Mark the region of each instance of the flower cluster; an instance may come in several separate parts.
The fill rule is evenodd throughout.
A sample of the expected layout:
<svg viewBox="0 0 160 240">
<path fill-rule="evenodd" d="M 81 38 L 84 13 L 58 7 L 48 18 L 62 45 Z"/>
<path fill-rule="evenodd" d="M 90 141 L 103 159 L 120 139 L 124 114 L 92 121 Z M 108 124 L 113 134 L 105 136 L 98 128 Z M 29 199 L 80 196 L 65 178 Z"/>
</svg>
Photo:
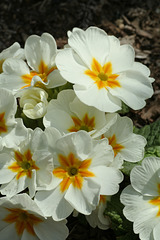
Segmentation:
<svg viewBox="0 0 160 240">
<path fill-rule="evenodd" d="M 94 228 L 108 229 L 111 224 L 110 218 L 104 214 L 109 199 L 119 191 L 119 185 L 123 180 L 122 170 L 124 161 L 133 162 L 140 162 L 144 156 L 144 148 L 147 142 L 145 138 L 133 132 L 133 124 L 130 118 L 120 116 L 117 112 L 125 104 L 134 110 L 141 109 L 145 104 L 145 100 L 151 97 L 153 93 L 153 89 L 151 83 L 155 80 L 149 77 L 150 73 L 148 68 L 142 64 L 134 61 L 134 49 L 129 45 L 121 45 L 116 37 L 107 35 L 106 32 L 96 27 L 90 27 L 85 31 L 78 28 L 68 32 L 68 44 L 62 49 L 58 51 L 55 40 L 49 33 L 43 33 L 42 36 L 33 35 L 27 38 L 23 50 L 17 42 L 0 54 L 0 189 L 0 193 L 4 196 L 0 197 L 0 240 L 7 240 L 11 238 L 27 240 L 53 240 L 66 239 L 69 233 L 66 223 L 66 218 L 71 214 L 78 216 L 79 213 L 85 215 L 88 222 Z M 149 233 L 158 240 L 159 212 L 159 198 L 160 186 L 158 172 L 160 160 L 154 158 L 153 163 L 150 159 L 144 161 L 144 165 L 135 168 L 131 175 L 132 186 L 127 187 L 122 194 L 121 199 L 126 206 L 123 214 L 130 220 L 135 222 L 135 232 L 140 234 L 141 239 L 149 239 Z M 142 205 L 144 210 L 144 216 L 141 221 L 139 216 Z M 152 227 L 147 223 L 153 218 Z M 150 164 L 151 172 L 147 164 Z"/>
</svg>

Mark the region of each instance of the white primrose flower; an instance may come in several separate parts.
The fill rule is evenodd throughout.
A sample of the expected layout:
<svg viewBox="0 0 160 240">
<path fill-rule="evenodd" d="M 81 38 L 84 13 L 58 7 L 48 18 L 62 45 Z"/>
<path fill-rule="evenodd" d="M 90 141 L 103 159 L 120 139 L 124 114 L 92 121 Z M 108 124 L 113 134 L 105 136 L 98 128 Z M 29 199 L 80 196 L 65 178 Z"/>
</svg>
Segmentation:
<svg viewBox="0 0 160 240">
<path fill-rule="evenodd" d="M 125 205 L 123 212 L 125 216 L 128 220 L 133 222 L 133 229 L 136 234 L 139 234 L 139 238 L 142 240 L 160 240 L 160 158 L 154 157 L 146 157 L 143 161 L 141 166 L 136 166 L 132 169 L 130 179 L 131 177 L 131 185 L 128 186 L 123 190 L 120 198 L 122 203 Z"/>
<path fill-rule="evenodd" d="M 41 210 L 31 198 L 25 193 L 11 197 L 10 199 L 6 197 L 0 198 L 0 240 L 7 240 L 11 239 L 18 240 L 45 240 L 43 239 L 50 240 L 65 240 L 68 235 L 68 229 L 66 226 L 66 219 L 60 222 L 56 222 L 51 218 L 45 218 Z"/>
<path fill-rule="evenodd" d="M 98 109 L 105 112 L 114 112 L 121 109 L 121 100 L 123 102 L 135 110 L 143 108 L 145 105 L 145 100 L 151 97 L 153 93 L 151 82 L 152 82 L 145 70 L 144 71 L 143 65 L 138 65 L 138 71 L 134 64 L 134 59 L 135 55 L 134 50 L 130 45 L 124 45 L 120 46 L 119 40 L 113 36 L 109 36 L 102 30 L 96 27 L 90 27 L 85 31 L 78 28 L 74 28 L 73 31 L 68 33 L 69 37 L 68 41 L 70 48 L 67 48 L 57 54 L 56 59 L 56 64 L 62 76 L 69 82 L 74 83 L 74 90 L 78 98 L 87 105 L 96 107 Z"/>
<path fill-rule="evenodd" d="M 10 148 L 11 148 L 15 146 L 20 143 L 20 141 L 24 140 L 27 132 L 27 130 L 23 124 L 22 119 L 19 118 L 15 118 L 15 116 L 17 109 L 17 104 L 16 99 L 13 95 L 11 91 L 4 89 L 0 89 L 0 149 L 1 151 L 4 146 Z"/>
<path fill-rule="evenodd" d="M 2 66 L 5 60 L 12 57 L 12 58 L 23 59 L 24 59 L 24 49 L 21 48 L 18 42 L 16 42 L 9 47 L 3 50 L 0 54 L 0 75 L 3 71 L 3 67 Z"/>
<path fill-rule="evenodd" d="M 55 57 L 57 53 L 57 48 L 55 40 L 51 35 L 47 33 L 43 33 L 41 37 L 35 35 L 31 35 L 26 41 L 24 49 L 25 51 L 25 55 L 27 63 L 21 59 L 15 59 L 11 58 L 6 60 L 3 64 L 3 74 L 0 75 L 0 83 L 3 87 L 12 90 L 14 93 L 21 89 L 32 86 L 44 87 L 49 88 L 53 88 L 65 84 L 66 82 L 61 76 L 55 64 Z"/>
<path fill-rule="evenodd" d="M 95 228 L 97 227 L 103 230 L 105 230 L 109 228 L 110 228 L 111 224 L 111 219 L 110 221 L 109 217 L 105 216 L 104 213 L 104 212 L 106 208 L 106 202 L 107 196 L 103 195 L 100 195 L 100 198 L 99 203 L 95 210 L 94 209 L 90 215 L 86 215 L 86 218 L 91 227 Z"/>
<path fill-rule="evenodd" d="M 105 113 L 93 107 L 88 106 L 81 102 L 76 96 L 73 90 L 62 90 L 58 95 L 57 99 L 52 99 L 49 103 L 47 110 L 47 112 L 43 118 L 43 122 L 45 127 L 54 127 L 58 129 L 61 133 L 62 134 L 66 134 L 70 132 L 76 132 L 80 130 L 84 130 L 88 132 L 94 138 L 100 135 L 106 131 L 110 126 L 114 119 L 109 119 L 106 123 Z"/>
<path fill-rule="evenodd" d="M 48 96 L 47 92 L 44 90 L 40 88 L 33 87 L 25 90 L 21 92 L 20 101 L 20 107 L 23 108 L 23 112 L 28 118 L 35 119 L 42 118 L 45 114 L 47 110 L 48 102 L 47 100 Z"/>
<path fill-rule="evenodd" d="M 113 114 L 107 114 L 106 117 L 110 116 L 109 121 L 113 116 L 114 121 L 110 128 L 101 136 L 101 138 L 105 137 L 109 139 L 109 143 L 112 147 L 113 148 L 115 157 L 119 157 L 120 156 L 123 160 L 131 162 L 137 162 L 143 159 L 144 155 L 144 148 L 147 143 L 146 139 L 143 136 L 136 134 L 133 133 L 133 123 L 131 119 L 127 117 L 120 117 L 120 115 L 116 113 L 111 113 Z"/>
<path fill-rule="evenodd" d="M 74 209 L 82 214 L 89 215 L 95 209 L 98 204 L 100 195 L 114 195 L 119 189 L 119 184 L 123 179 L 122 173 L 118 170 L 108 166 L 113 159 L 113 152 L 111 148 L 107 143 L 106 139 L 98 140 L 93 140 L 87 132 L 83 131 L 79 131 L 74 133 L 70 133 L 58 139 L 55 143 L 54 152 L 55 152 L 54 159 L 53 181 L 52 185 L 54 189 L 50 190 L 38 191 L 35 196 L 35 200 L 36 202 L 43 212 L 45 216 L 52 216 L 54 220 L 58 220 L 64 219 L 72 213 Z"/>
<path fill-rule="evenodd" d="M 48 150 L 48 146 L 46 137 L 44 133 L 40 128 L 36 128 L 34 131 L 30 129 L 28 131 L 28 135 L 25 140 L 21 142 L 18 146 L 12 149 L 2 149 L 0 156 L 0 184 L 2 184 L 0 190 L 1 194 L 6 195 L 10 197 L 22 191 L 27 188 L 29 189 L 29 194 L 32 198 L 35 194 L 36 190 L 49 188 L 49 185 L 52 181 L 53 159 L 51 154 Z"/>
</svg>

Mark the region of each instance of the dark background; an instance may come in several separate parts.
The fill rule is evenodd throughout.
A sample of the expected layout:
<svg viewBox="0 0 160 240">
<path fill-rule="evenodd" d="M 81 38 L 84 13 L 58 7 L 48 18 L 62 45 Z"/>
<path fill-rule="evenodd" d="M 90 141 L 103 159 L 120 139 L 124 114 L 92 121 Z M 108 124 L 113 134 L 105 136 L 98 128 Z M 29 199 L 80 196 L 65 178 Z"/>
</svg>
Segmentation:
<svg viewBox="0 0 160 240">
<path fill-rule="evenodd" d="M 0 52 L 4 49 L 8 47 L 16 41 L 23 47 L 27 37 L 33 34 L 41 35 L 44 32 L 49 32 L 56 39 L 58 47 L 61 48 L 67 43 L 67 31 L 76 26 L 85 29 L 90 26 L 96 26 L 102 28 L 110 35 L 114 35 L 119 38 L 122 44 L 127 43 L 131 44 L 134 48 L 136 53 L 136 61 L 141 62 L 149 67 L 151 71 L 151 76 L 156 79 L 153 85 L 155 91 L 153 97 L 147 100 L 147 104 L 142 110 L 136 111 L 131 110 L 127 115 L 131 117 L 137 127 L 141 127 L 157 120 L 160 115 L 160 1 L 158 0 L 101 0 L 65 0 L 0 0 Z M 101 231 L 89 228 L 89 225 L 84 225 L 82 220 L 82 224 L 79 224 L 76 219 L 72 218 L 69 224 L 72 233 L 68 239 L 72 240 L 81 239 L 91 239 L 96 240 L 100 239 L 105 240 L 109 239 L 114 240 L 115 238 L 112 230 L 101 232 Z M 113 236 L 110 238 L 106 237 L 108 236 Z"/>
</svg>

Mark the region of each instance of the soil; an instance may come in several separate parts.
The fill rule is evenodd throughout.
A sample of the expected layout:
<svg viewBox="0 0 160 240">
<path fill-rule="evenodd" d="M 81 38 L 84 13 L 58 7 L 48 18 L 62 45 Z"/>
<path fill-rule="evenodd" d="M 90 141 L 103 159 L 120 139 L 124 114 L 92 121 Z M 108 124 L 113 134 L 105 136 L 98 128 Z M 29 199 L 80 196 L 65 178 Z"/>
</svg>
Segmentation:
<svg viewBox="0 0 160 240">
<path fill-rule="evenodd" d="M 66 33 L 74 27 L 78 27 L 85 29 L 90 26 L 96 26 L 102 28 L 110 35 L 114 35 L 119 38 L 122 44 L 129 43 L 134 47 L 136 60 L 146 65 L 150 68 L 152 77 L 155 78 L 155 82 L 153 83 L 154 91 L 152 98 L 147 100 L 147 104 L 142 110 L 136 111 L 130 110 L 127 116 L 131 117 L 137 127 L 141 127 L 145 125 L 153 122 L 160 118 L 160 0 L 128 0 L 80 0 L 38 0 L 0 0 L 0 52 L 4 49 L 8 47 L 16 41 L 20 43 L 22 48 L 27 37 L 33 34 L 41 35 L 43 32 L 47 32 L 53 35 L 57 42 L 58 47 L 61 48 L 67 43 L 67 37 Z M 97 237 L 92 233 L 96 230 L 89 230 L 87 225 L 88 229 L 81 234 L 82 239 L 109 239 L 99 232 Z M 72 238 L 72 233 L 68 239 L 80 239 L 75 236 Z M 86 232 L 90 231 L 91 236 L 85 237 Z M 76 219 L 73 227 L 77 232 L 76 225 Z"/>
</svg>

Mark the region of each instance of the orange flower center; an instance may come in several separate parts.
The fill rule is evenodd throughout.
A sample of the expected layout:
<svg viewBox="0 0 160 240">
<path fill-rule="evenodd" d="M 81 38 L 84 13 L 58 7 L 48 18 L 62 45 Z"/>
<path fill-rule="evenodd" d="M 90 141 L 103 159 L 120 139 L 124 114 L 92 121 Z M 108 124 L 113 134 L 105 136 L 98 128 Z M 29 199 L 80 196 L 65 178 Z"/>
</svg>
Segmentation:
<svg viewBox="0 0 160 240">
<path fill-rule="evenodd" d="M 48 80 L 47 78 L 50 73 L 56 69 L 58 68 L 55 66 L 51 68 L 48 68 L 48 67 L 42 59 L 39 65 L 39 71 L 37 72 L 35 71 L 31 71 L 30 74 L 26 74 L 21 76 L 21 77 L 26 85 L 21 88 L 22 89 L 26 87 L 29 87 L 31 84 L 32 78 L 37 75 L 38 76 L 42 79 L 42 81 L 46 83 Z M 37 82 L 35 86 L 37 87 L 41 87 L 41 83 L 39 82 Z"/>
<path fill-rule="evenodd" d="M 29 233 L 34 236 L 36 235 L 34 231 L 33 226 L 34 225 L 38 224 L 43 221 L 42 219 L 34 215 L 29 213 L 25 210 L 24 210 L 17 208 L 6 208 L 10 213 L 2 220 L 10 224 L 15 223 L 15 225 L 16 231 L 18 235 L 22 235 L 23 231 L 26 229 L 28 233 Z"/>
<path fill-rule="evenodd" d="M 109 143 L 112 147 L 114 151 L 114 156 L 116 156 L 118 152 L 119 153 L 123 148 L 124 150 L 124 146 L 120 144 L 117 143 L 115 133 L 113 136 L 108 138 L 109 142 Z"/>
<path fill-rule="evenodd" d="M 159 209 L 156 216 L 159 217 L 160 215 L 160 196 L 156 197 L 150 200 L 149 203 L 158 207 Z M 160 194 L 160 184 L 157 185 L 157 186 L 159 194 Z"/>
<path fill-rule="evenodd" d="M 74 187 L 80 189 L 82 188 L 83 184 L 84 177 L 94 177 L 95 175 L 90 171 L 88 169 L 90 165 L 92 160 L 91 159 L 87 159 L 83 161 L 81 161 L 75 157 L 73 153 L 70 153 L 67 157 L 60 154 L 58 157 L 59 157 L 60 167 L 55 168 L 53 171 L 54 176 L 55 176 L 62 179 L 61 183 L 60 184 L 60 188 L 61 192 L 63 192 L 69 188 L 70 184 L 73 184 Z"/>
<path fill-rule="evenodd" d="M 81 121 L 80 119 L 76 117 L 72 117 L 73 123 L 74 121 L 74 126 L 71 127 L 67 130 L 70 132 L 76 132 L 80 130 L 84 130 L 88 132 L 92 131 L 93 129 L 94 131 L 95 125 L 95 119 L 94 117 L 90 118 L 89 119 L 87 112 L 82 119 Z"/>
<path fill-rule="evenodd" d="M 0 114 L 0 134 L 4 132 L 7 132 L 7 128 L 4 117 L 5 113 L 5 112 L 1 113 Z"/>
<path fill-rule="evenodd" d="M 17 172 L 16 178 L 17 180 L 21 177 L 26 175 L 27 177 L 31 178 L 32 176 L 32 171 L 33 169 L 38 170 L 40 169 L 36 166 L 34 159 L 33 161 L 32 156 L 32 155 L 29 149 L 23 154 L 22 155 L 19 151 L 15 151 L 14 156 L 14 157 L 16 161 L 7 168 L 14 172 Z"/>
<path fill-rule="evenodd" d="M 111 62 L 107 62 L 104 66 L 100 66 L 102 65 L 94 58 L 93 58 L 91 66 L 91 70 L 89 69 L 84 72 L 87 75 L 92 79 L 93 79 L 95 84 L 97 84 L 98 89 L 107 88 L 105 89 L 112 88 L 121 87 L 121 86 L 118 80 L 117 81 L 118 74 L 112 74 L 112 66 Z"/>
</svg>

